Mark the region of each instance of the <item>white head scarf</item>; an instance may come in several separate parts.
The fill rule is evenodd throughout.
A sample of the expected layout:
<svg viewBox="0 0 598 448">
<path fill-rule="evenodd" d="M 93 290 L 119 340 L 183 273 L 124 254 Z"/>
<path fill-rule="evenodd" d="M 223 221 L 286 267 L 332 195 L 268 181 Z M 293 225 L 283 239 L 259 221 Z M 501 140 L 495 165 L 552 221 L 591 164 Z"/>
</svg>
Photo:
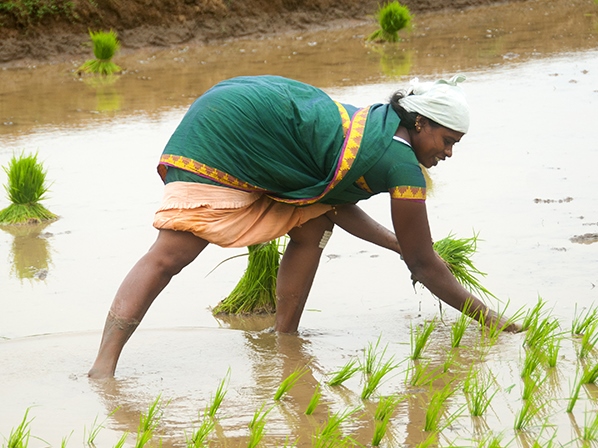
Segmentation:
<svg viewBox="0 0 598 448">
<path fill-rule="evenodd" d="M 459 132 L 466 133 L 469 127 L 469 107 L 466 101 L 464 93 L 458 83 L 463 81 L 467 78 L 461 74 L 457 74 L 447 81 L 442 79 L 432 83 L 420 83 L 416 78 L 412 82 L 412 86 L 408 95 L 401 99 L 399 103 L 403 108 L 409 112 L 415 112 L 438 123 L 439 124 L 448 128 Z"/>
</svg>

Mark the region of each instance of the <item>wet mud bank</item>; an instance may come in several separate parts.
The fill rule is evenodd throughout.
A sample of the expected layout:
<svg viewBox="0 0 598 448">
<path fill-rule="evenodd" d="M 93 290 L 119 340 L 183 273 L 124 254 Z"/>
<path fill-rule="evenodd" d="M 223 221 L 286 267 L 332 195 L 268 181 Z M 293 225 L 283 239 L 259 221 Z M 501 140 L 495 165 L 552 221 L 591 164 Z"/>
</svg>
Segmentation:
<svg viewBox="0 0 598 448">
<path fill-rule="evenodd" d="M 371 22 L 380 2 L 373 0 L 358 2 L 347 0 L 332 2 L 328 0 L 283 0 L 275 1 L 253 0 L 246 1 L 200 0 L 132 0 L 117 2 L 110 0 L 76 0 L 71 9 L 36 20 L 25 19 L 15 13 L 0 9 L 0 64 L 4 65 L 18 62 L 62 60 L 75 56 L 89 53 L 87 29 L 112 29 L 117 30 L 124 52 L 146 47 L 163 47 L 191 43 L 199 44 L 212 41 L 281 33 L 309 29 L 321 29 L 350 26 L 356 22 Z M 404 2 L 415 15 L 443 11 L 447 14 L 471 8 L 521 0 L 498 1 L 494 0 L 457 0 L 447 4 L 430 0 L 421 1 L 409 0 Z"/>
</svg>

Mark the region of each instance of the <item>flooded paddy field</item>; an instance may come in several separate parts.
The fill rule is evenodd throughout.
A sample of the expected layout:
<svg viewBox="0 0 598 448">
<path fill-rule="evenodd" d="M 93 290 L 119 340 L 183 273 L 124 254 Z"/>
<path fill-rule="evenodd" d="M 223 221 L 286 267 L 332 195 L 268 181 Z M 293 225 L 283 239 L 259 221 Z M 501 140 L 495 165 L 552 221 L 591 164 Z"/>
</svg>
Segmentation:
<svg viewBox="0 0 598 448">
<path fill-rule="evenodd" d="M 598 295 L 598 201 L 595 170 L 598 163 L 598 6 L 592 2 L 555 0 L 478 8 L 453 15 L 426 15 L 416 19 L 414 28 L 398 46 L 367 46 L 362 40 L 373 28 L 365 25 L 193 47 L 123 53 L 115 61 L 127 70 L 114 80 L 101 82 L 75 73 L 82 60 L 0 69 L 0 165 L 6 166 L 13 154 L 37 152 L 52 183 L 45 205 L 61 219 L 33 230 L 3 228 L 0 232 L 0 436 L 7 438 L 29 409 L 32 447 L 86 445 L 92 430 L 100 426 L 95 446 L 114 446 L 125 432 L 131 433 L 125 446 L 134 446 L 140 416 L 160 396 L 163 413 L 151 446 L 183 447 L 224 378 L 229 378 L 210 446 L 247 447 L 250 423 L 257 409 L 269 409 L 262 446 L 315 446 L 314 436 L 332 415 L 358 409 L 342 426 L 343 434 L 368 447 L 374 434 L 374 412 L 380 396 L 400 395 L 381 447 L 416 447 L 435 431 L 424 431 L 426 414 L 432 395 L 450 382 L 455 392 L 446 401 L 436 446 L 486 446 L 484 437 L 502 436 L 501 446 L 584 446 L 582 432 L 598 409 L 597 385 L 584 385 L 572 412 L 566 412 L 578 372 L 598 362 L 598 353 L 593 349 L 580 361 L 580 340 L 570 333 L 575 314 L 595 306 Z M 86 374 L 96 354 L 106 313 L 124 275 L 156 238 L 151 224 L 163 187 L 155 169 L 160 153 L 191 102 L 214 83 L 231 76 L 268 73 L 291 77 L 317 85 L 337 100 L 358 105 L 382 102 L 414 77 L 426 80 L 462 71 L 472 112 L 472 126 L 449 160 L 431 170 L 435 188 L 426 203 L 435 240 L 451 234 L 464 238 L 479 232 L 480 242 L 473 262 L 487 274 L 482 283 L 501 300 L 491 302 L 510 315 L 533 308 L 540 296 L 549 315 L 559 322 L 563 335 L 556 368 L 541 367 L 536 395 L 547 403 L 521 432 L 513 428 L 525 403 L 522 373 L 526 359 L 525 334 L 502 334 L 492 344 L 471 324 L 459 348 L 451 351 L 451 327 L 459 316 L 422 289 L 412 287 L 408 270 L 395 255 L 336 230 L 325 251 L 297 336 L 270 334 L 271 317 L 216 319 L 210 310 L 235 287 L 246 265 L 243 257 L 228 261 L 211 272 L 222 260 L 245 251 L 212 247 L 173 280 L 159 297 L 124 350 L 114 381 L 90 381 Z M 370 399 L 362 400 L 363 377 L 357 374 L 338 388 L 326 385 L 332 374 L 354 359 L 363 361 L 367 348 L 377 343 L 398 364 Z M 471 417 L 463 387 L 472 365 L 491 376 L 492 403 L 482 417 Z M 420 361 L 410 361 L 412 330 L 436 318 L 437 324 Z M 362 203 L 364 210 L 390 227 L 389 198 L 382 195 Z M 447 371 L 431 385 L 411 383 L 416 364 Z M 279 402 L 271 398 L 284 378 L 305 365 L 309 370 Z M 323 396 L 313 416 L 303 414 L 318 384 Z"/>
</svg>

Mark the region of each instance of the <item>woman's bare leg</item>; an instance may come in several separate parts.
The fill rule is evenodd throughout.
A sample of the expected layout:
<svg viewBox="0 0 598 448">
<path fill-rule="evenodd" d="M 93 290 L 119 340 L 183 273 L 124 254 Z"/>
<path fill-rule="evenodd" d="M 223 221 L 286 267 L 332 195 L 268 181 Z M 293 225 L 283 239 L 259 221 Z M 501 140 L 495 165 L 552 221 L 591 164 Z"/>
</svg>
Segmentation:
<svg viewBox="0 0 598 448">
<path fill-rule="evenodd" d="M 274 330 L 280 332 L 289 333 L 296 331 L 315 276 L 323 249 L 320 245 L 325 231 L 332 231 L 333 223 L 324 215 L 311 220 L 299 227 L 292 229 L 289 233 L 290 240 L 286 248 L 280 264 L 277 280 L 277 301 L 276 320 Z"/>
<path fill-rule="evenodd" d="M 137 262 L 123 281 L 115 296 L 106 320 L 98 354 L 94 364 L 88 374 L 92 378 L 110 377 L 114 375 L 118 359 L 125 344 L 137 327 L 154 300 L 175 275 L 196 258 L 209 243 L 187 232 L 180 232 L 169 230 L 160 230 L 156 241 L 145 255 Z"/>
</svg>

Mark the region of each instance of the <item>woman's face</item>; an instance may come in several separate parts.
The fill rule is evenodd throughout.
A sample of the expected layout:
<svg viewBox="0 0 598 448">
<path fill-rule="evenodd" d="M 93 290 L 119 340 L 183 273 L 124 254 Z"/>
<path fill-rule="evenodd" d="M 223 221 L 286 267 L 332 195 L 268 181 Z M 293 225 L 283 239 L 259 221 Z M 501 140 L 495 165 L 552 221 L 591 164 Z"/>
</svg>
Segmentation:
<svg viewBox="0 0 598 448">
<path fill-rule="evenodd" d="M 427 168 L 437 165 L 438 162 L 452 156 L 452 152 L 454 144 L 460 141 L 464 133 L 452 130 L 442 126 L 432 126 L 426 118 L 419 116 L 418 121 L 419 127 L 411 131 L 411 143 L 415 154 L 420 164 Z"/>
</svg>

